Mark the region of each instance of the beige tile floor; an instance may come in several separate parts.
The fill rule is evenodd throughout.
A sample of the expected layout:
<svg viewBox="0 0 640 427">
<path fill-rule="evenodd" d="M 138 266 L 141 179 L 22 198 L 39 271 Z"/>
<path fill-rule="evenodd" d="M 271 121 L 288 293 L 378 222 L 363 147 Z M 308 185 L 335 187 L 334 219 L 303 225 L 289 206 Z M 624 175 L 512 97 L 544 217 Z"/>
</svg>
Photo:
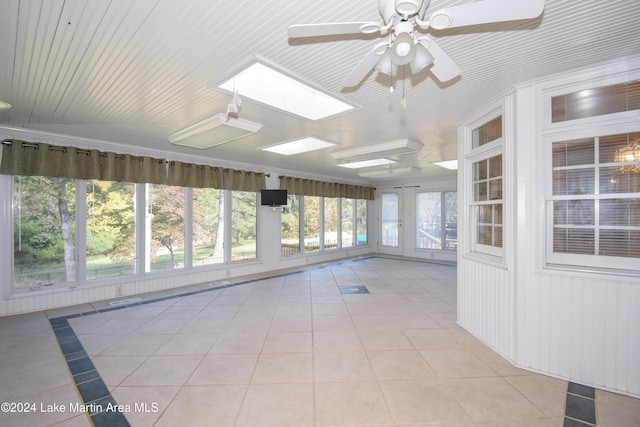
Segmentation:
<svg viewBox="0 0 640 427">
<path fill-rule="evenodd" d="M 157 412 L 129 412 L 126 417 L 133 426 L 538 426 L 562 426 L 567 382 L 515 368 L 455 323 L 455 267 L 378 257 L 326 265 L 199 294 L 69 320 L 117 403 L 156 405 Z M 0 318 L 0 401 L 49 403 L 81 401 L 47 318 L 95 309 L 87 305 L 52 312 Z M 600 426 L 640 426 L 640 400 L 597 390 L 596 400 L 598 421 Z M 0 413 L 0 426 L 91 425 L 85 413 L 22 413 Z M 371 294 L 341 295 L 338 286 L 366 286 Z"/>
</svg>

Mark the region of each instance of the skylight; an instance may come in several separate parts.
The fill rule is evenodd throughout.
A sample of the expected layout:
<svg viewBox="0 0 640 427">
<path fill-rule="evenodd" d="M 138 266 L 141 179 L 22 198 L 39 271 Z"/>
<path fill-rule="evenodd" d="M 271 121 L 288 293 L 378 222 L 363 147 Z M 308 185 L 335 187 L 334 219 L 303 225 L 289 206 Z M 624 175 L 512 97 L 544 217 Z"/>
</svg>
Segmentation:
<svg viewBox="0 0 640 427">
<path fill-rule="evenodd" d="M 313 120 L 319 120 L 354 108 L 353 106 L 261 63 L 257 62 L 235 75 L 218 86 L 232 93 L 236 89 L 241 97 L 249 98 L 275 108 Z"/>
<path fill-rule="evenodd" d="M 457 170 L 458 168 L 458 161 L 456 160 L 450 160 L 446 161 L 434 162 L 432 163 L 434 164 L 441 167 L 452 170 Z"/>
<path fill-rule="evenodd" d="M 397 163 L 397 161 L 387 158 L 377 158 L 379 159 L 374 159 L 362 161 L 354 162 L 339 164 L 338 166 L 354 169 L 361 168 Z"/>
<path fill-rule="evenodd" d="M 324 140 L 313 137 L 304 138 L 284 143 L 268 147 L 261 148 L 261 150 L 267 151 L 283 155 L 290 155 L 302 153 L 335 146 L 337 143 Z"/>
</svg>

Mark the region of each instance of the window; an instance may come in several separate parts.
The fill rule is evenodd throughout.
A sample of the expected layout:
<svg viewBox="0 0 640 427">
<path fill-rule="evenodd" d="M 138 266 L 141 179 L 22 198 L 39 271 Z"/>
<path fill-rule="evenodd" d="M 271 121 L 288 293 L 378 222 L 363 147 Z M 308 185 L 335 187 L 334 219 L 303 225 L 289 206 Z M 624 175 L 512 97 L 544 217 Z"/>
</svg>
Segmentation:
<svg viewBox="0 0 640 427">
<path fill-rule="evenodd" d="M 457 246 L 457 192 L 421 192 L 416 194 L 416 247 L 419 249 L 452 250 L 456 250 Z"/>
<path fill-rule="evenodd" d="M 476 212 L 477 231 L 476 242 L 482 245 L 491 246 L 501 248 L 503 243 L 502 238 L 502 231 L 503 227 L 502 218 L 502 155 L 497 155 L 481 161 L 473 163 L 473 169 L 474 203 L 477 207 Z"/>
<path fill-rule="evenodd" d="M 225 191 L 211 188 L 193 188 L 193 229 L 192 233 L 193 261 L 193 266 L 215 264 L 224 262 L 224 230 L 225 226 L 224 215 L 224 201 Z"/>
<path fill-rule="evenodd" d="M 288 203 L 286 208 L 281 217 L 281 255 L 288 255 L 295 254 L 300 252 L 300 214 L 301 210 L 300 201 L 301 196 L 290 194 L 288 194 Z"/>
<path fill-rule="evenodd" d="M 465 198 L 468 209 L 466 214 L 472 226 L 471 245 L 471 251 L 499 257 L 503 256 L 503 158 L 502 116 L 498 116 L 471 130 L 470 150 L 465 157 L 470 170 Z"/>
<path fill-rule="evenodd" d="M 357 245 L 365 245 L 368 243 L 367 224 L 367 201 L 363 199 L 357 199 L 356 206 L 356 227 Z"/>
<path fill-rule="evenodd" d="M 321 219 L 320 197 L 304 196 L 304 242 L 304 252 L 311 252 L 320 250 L 320 217 Z"/>
<path fill-rule="evenodd" d="M 342 247 L 349 247 L 355 245 L 354 231 L 355 215 L 356 200 L 352 199 L 342 199 L 341 202 L 342 220 L 341 225 L 342 229 L 341 236 L 341 243 Z"/>
<path fill-rule="evenodd" d="M 154 271 L 180 268 L 184 267 L 185 218 L 185 189 L 181 187 L 152 184 L 148 184 L 149 191 L 148 204 L 149 219 L 151 224 L 149 263 L 147 271 Z"/>
<path fill-rule="evenodd" d="M 363 199 L 329 198 L 305 196 L 299 196 L 288 194 L 288 207 L 281 215 L 281 254 L 286 256 L 302 252 L 311 252 L 323 250 L 329 250 L 367 244 L 367 201 Z M 302 231 L 300 227 L 301 217 L 303 222 Z M 301 240 L 305 245 L 301 248 Z"/>
<path fill-rule="evenodd" d="M 231 226 L 232 244 L 231 250 L 232 254 L 232 261 L 255 259 L 257 256 L 257 246 L 256 242 L 257 230 L 256 210 L 257 204 L 257 193 L 253 192 L 232 191 L 232 222 Z"/>
<path fill-rule="evenodd" d="M 324 231 L 323 235 L 324 241 L 324 248 L 325 250 L 337 248 L 339 244 L 338 233 L 338 198 L 326 198 L 325 196 L 323 209 L 324 217 Z"/>
<path fill-rule="evenodd" d="M 551 99 L 552 116 L 551 121 L 555 123 L 572 120 L 640 109 L 640 80 L 636 80 L 627 82 L 595 88 L 591 88 L 567 94 L 556 96 Z"/>
<path fill-rule="evenodd" d="M 14 277 L 12 290 L 23 291 L 53 284 L 75 282 L 77 273 L 75 236 L 76 232 L 76 185 L 74 180 L 54 178 L 15 176 L 13 185 Z"/>
<path fill-rule="evenodd" d="M 91 180 L 86 182 L 86 276 L 87 280 L 115 277 L 134 274 L 135 270 L 136 249 L 135 240 L 136 227 L 135 214 L 135 185 L 131 183 L 113 182 Z"/>
<path fill-rule="evenodd" d="M 551 261 L 581 263 L 588 263 L 592 266 L 613 267 L 612 260 L 624 258 L 630 262 L 618 261 L 629 266 L 632 258 L 640 258 L 640 148 L 636 156 L 634 147 L 640 147 L 640 132 L 555 141 L 551 144 L 552 156 L 552 183 L 550 204 L 552 208 L 552 248 Z"/>
</svg>

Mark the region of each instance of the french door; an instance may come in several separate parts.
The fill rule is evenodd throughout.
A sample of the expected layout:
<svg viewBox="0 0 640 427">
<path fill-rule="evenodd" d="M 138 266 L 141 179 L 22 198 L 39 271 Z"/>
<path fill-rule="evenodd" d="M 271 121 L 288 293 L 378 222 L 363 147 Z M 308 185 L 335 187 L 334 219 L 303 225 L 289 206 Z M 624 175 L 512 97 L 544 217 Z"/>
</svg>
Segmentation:
<svg viewBox="0 0 640 427">
<path fill-rule="evenodd" d="M 402 255 L 403 251 L 402 204 L 402 200 L 400 190 L 389 190 L 381 193 L 379 207 L 380 213 L 379 243 L 378 252 L 391 255 Z"/>
</svg>

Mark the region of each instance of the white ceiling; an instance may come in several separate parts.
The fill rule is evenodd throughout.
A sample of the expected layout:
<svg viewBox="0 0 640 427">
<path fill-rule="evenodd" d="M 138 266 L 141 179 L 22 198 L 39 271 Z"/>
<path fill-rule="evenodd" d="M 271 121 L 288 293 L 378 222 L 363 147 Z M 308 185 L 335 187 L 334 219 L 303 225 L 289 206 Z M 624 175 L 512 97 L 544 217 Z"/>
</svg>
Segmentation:
<svg viewBox="0 0 640 427">
<path fill-rule="evenodd" d="M 74 0 L 1 0 L 0 5 L 0 98 L 14 107 L 0 112 L 0 124 L 137 146 L 161 151 L 200 156 L 209 163 L 216 160 L 256 165 L 255 170 L 280 170 L 350 182 L 367 182 L 354 170 L 338 167 L 329 152 L 407 138 L 419 141 L 425 146 L 419 153 L 397 157 L 402 165 L 423 168 L 422 180 L 452 174 L 430 162 L 456 158 L 456 123 L 468 113 L 517 82 L 640 53 L 640 0 L 547 0 L 543 16 L 537 19 L 432 32 L 438 43 L 462 69 L 461 77 L 442 85 L 426 71 L 396 79 L 394 93 L 389 92 L 389 77 L 373 71 L 359 87 L 342 90 L 341 83 L 379 38 L 347 36 L 289 40 L 286 29 L 293 24 L 358 21 L 380 21 L 376 0 L 266 0 L 192 0 L 184 3 L 173 0 L 122 0 L 100 1 Z M 361 107 L 354 112 L 314 122 L 264 107 L 244 98 L 240 117 L 264 124 L 258 134 L 204 150 L 169 144 L 167 135 L 226 109 L 231 97 L 210 87 L 259 56 Z M 341 146 L 305 154 L 284 157 L 257 149 L 309 135 L 336 141 Z M 431 0 L 430 10 L 466 3 L 471 0 Z M 400 107 L 403 92 L 406 96 L 407 108 Z"/>
</svg>

